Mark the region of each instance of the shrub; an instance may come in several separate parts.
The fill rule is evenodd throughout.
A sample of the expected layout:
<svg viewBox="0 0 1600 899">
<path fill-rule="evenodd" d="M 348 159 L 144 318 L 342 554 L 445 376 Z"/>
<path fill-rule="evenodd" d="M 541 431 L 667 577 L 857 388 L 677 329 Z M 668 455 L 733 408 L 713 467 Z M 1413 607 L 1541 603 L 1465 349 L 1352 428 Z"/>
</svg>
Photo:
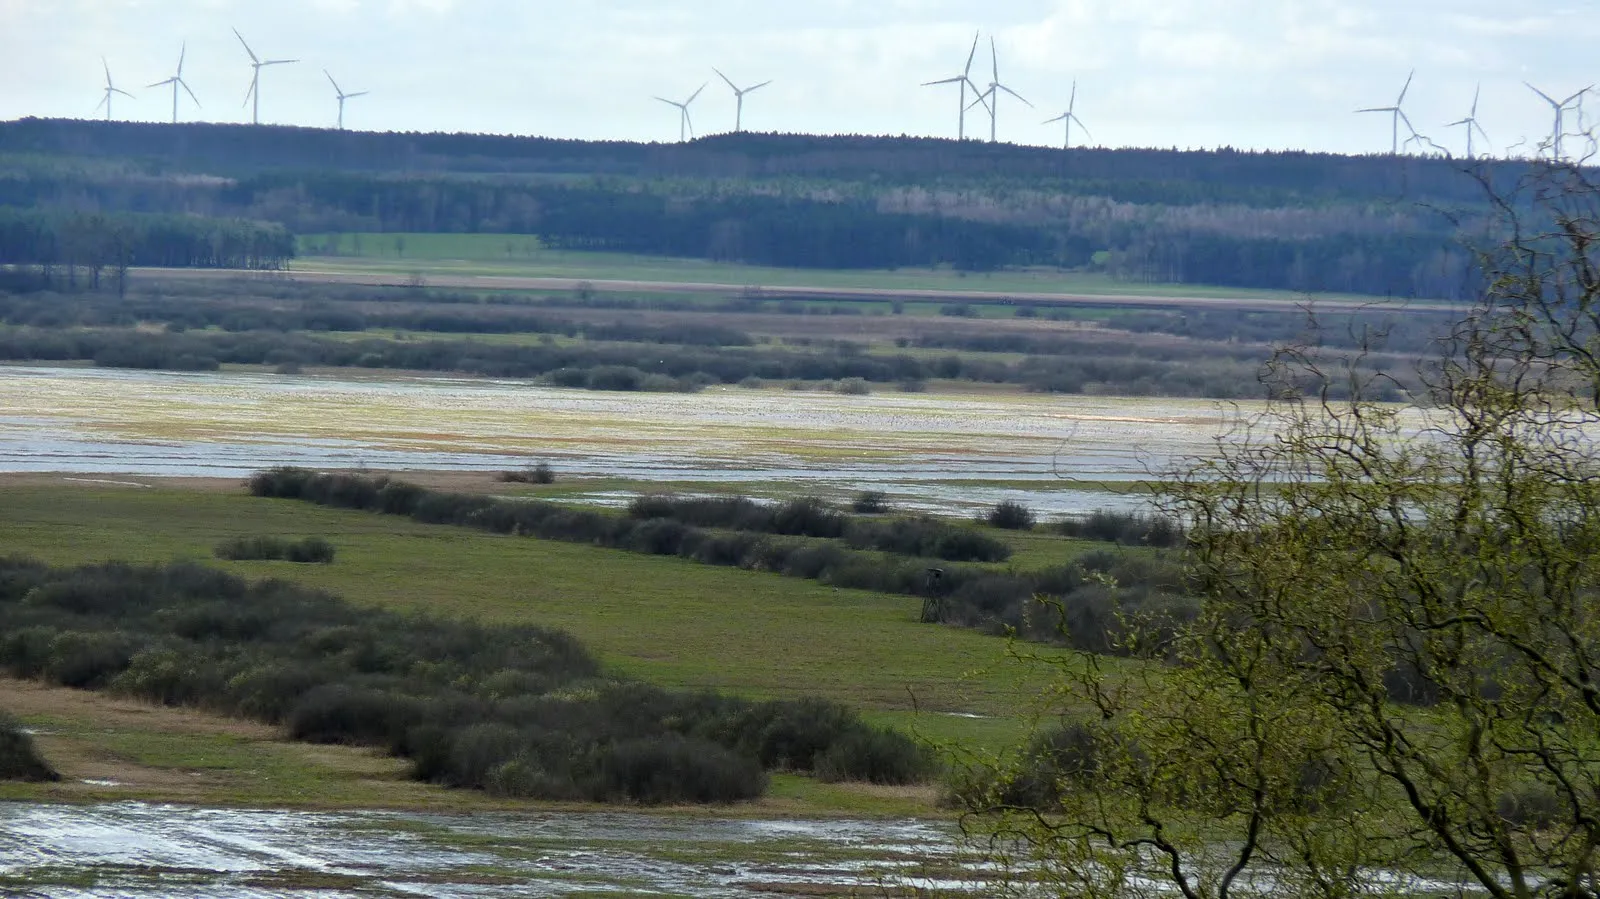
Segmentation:
<svg viewBox="0 0 1600 899">
<path fill-rule="evenodd" d="M 555 482 L 555 473 L 552 467 L 546 462 L 542 461 L 531 467 L 513 471 L 503 471 L 497 476 L 499 481 L 509 483 L 523 483 L 541 485 L 547 485 Z"/>
<path fill-rule="evenodd" d="M 593 799 L 604 801 L 621 798 L 645 804 L 659 804 L 675 802 L 728 803 L 756 798 L 764 792 L 768 778 L 760 765 L 721 746 L 702 740 L 669 735 L 661 738 L 628 740 L 618 743 L 602 756 Z"/>
<path fill-rule="evenodd" d="M 1026 506 L 1018 502 L 1006 500 L 999 503 L 989 512 L 986 519 L 991 527 L 1009 530 L 1031 530 L 1036 522 L 1035 514 Z"/>
<path fill-rule="evenodd" d="M 816 760 L 815 774 L 825 782 L 853 781 L 885 785 L 902 785 L 920 782 L 926 779 L 932 768 L 928 754 L 914 741 L 900 733 L 880 729 L 856 728 L 841 734 Z"/>
<path fill-rule="evenodd" d="M 858 492 L 853 499 L 851 505 L 852 511 L 861 514 L 883 514 L 889 510 L 886 493 L 879 491 L 868 490 Z"/>
<path fill-rule="evenodd" d="M 865 379 L 857 377 L 841 379 L 834 387 L 835 392 L 842 395 L 859 396 L 868 395 L 872 392 L 870 386 Z"/>
<path fill-rule="evenodd" d="M 60 781 L 60 776 L 38 753 L 31 736 L 10 716 L 0 713 L 0 781 L 49 782 Z"/>
<path fill-rule="evenodd" d="M 1181 546 L 1186 542 L 1187 536 L 1182 524 L 1166 516 L 1135 512 L 1123 512 L 1099 509 L 1086 516 L 1065 518 L 1056 524 L 1055 529 L 1064 536 L 1102 541 L 1134 546 L 1142 545 L 1173 548 Z"/>
<path fill-rule="evenodd" d="M 294 541 L 270 537 L 231 538 L 218 544 L 213 551 L 218 558 L 234 561 L 250 560 L 273 561 L 285 561 L 303 564 L 332 564 L 336 551 L 332 544 L 322 538 L 312 537 Z"/>
</svg>

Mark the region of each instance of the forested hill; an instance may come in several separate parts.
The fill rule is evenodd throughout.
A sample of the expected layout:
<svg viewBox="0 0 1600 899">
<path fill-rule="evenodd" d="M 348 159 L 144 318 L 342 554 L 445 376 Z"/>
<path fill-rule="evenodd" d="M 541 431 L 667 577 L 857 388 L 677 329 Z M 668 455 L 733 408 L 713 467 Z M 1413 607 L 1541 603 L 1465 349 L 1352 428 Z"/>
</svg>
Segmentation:
<svg viewBox="0 0 1600 899">
<path fill-rule="evenodd" d="M 76 213 L 192 214 L 272 223 L 300 233 L 347 231 L 511 233 L 533 235 L 552 247 L 694 257 L 793 267 L 854 268 L 1044 266 L 1101 271 L 1125 280 L 1440 298 L 1469 296 L 1477 287 L 1453 217 L 1469 219 L 1487 209 L 1480 173 L 1507 187 L 1525 172 L 1525 163 L 1485 163 L 1473 174 L 1460 162 L 1437 158 L 1217 151 L 1054 149 L 918 138 L 726 135 L 667 145 L 474 135 L 365 133 L 298 128 L 202 124 L 175 125 L 25 119 L 0 124 L 0 206 Z"/>
<path fill-rule="evenodd" d="M 1228 198 L 1371 199 L 1482 202 L 1480 187 L 1461 177 L 1461 163 L 1441 158 L 1395 158 L 1385 155 L 1349 156 L 1296 152 L 1186 151 L 1171 149 L 1060 149 L 932 138 L 761 134 L 723 134 L 678 145 L 473 134 L 362 132 L 290 127 L 192 123 L 174 124 L 28 119 L 0 122 L 0 154 L 134 159 L 163 172 L 202 170 L 236 177 L 271 170 L 373 172 L 723 178 L 833 178 L 909 184 L 938 180 L 1022 179 L 1100 184 L 1109 189 L 1160 191 L 1160 196 L 1128 197 L 1147 202 L 1202 202 Z M 1505 178 L 1516 178 L 1523 166 L 1501 166 Z"/>
</svg>

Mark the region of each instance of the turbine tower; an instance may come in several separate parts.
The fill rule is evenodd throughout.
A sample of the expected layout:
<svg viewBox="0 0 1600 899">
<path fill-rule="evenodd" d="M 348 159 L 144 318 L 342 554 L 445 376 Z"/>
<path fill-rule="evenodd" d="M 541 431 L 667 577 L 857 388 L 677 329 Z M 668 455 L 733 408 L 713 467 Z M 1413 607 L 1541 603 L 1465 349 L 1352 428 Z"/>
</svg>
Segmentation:
<svg viewBox="0 0 1600 899">
<path fill-rule="evenodd" d="M 970 79 L 970 73 L 973 66 L 981 32 L 977 32 L 975 36 L 963 74 L 954 77 L 923 83 L 923 86 L 934 86 L 955 83 L 960 85 L 958 132 L 958 140 L 965 141 L 965 114 L 969 107 L 966 98 L 966 90 L 970 86 L 975 94 L 979 93 L 977 86 Z"/>
<path fill-rule="evenodd" d="M 1470 113 L 1467 117 L 1452 123 L 1448 127 L 1466 126 L 1467 154 L 1468 159 L 1475 158 L 1473 146 L 1474 130 L 1484 138 L 1485 142 L 1490 142 L 1490 138 L 1482 128 L 1476 117 L 1481 87 L 1480 84 L 1475 93 Z"/>
<path fill-rule="evenodd" d="M 101 57 L 105 73 L 106 83 L 104 90 L 104 96 L 100 104 L 95 107 L 97 111 L 102 105 L 106 109 L 106 121 L 112 121 L 112 100 L 114 94 L 120 94 L 133 99 L 133 95 L 121 89 L 115 87 L 105 57 Z"/>
<path fill-rule="evenodd" d="M 344 93 L 331 74 L 324 68 L 324 73 L 334 88 L 338 99 L 339 106 L 337 130 L 344 130 L 343 124 L 345 101 L 349 99 L 367 95 L 369 91 L 362 91 L 348 94 Z"/>
<path fill-rule="evenodd" d="M 991 36 L 991 51 L 993 67 L 993 78 L 986 91 L 970 106 L 975 106 L 982 102 L 987 107 L 991 120 L 991 143 L 997 142 L 998 94 L 1003 91 L 1033 109 L 1033 104 L 1011 89 L 1000 82 L 998 67 L 998 58 L 995 39 Z"/>
<path fill-rule="evenodd" d="M 232 29 L 252 61 L 253 72 L 252 81 L 245 100 L 246 105 L 254 102 L 252 113 L 252 124 L 259 125 L 259 80 L 261 69 L 270 66 L 284 64 L 295 63 L 299 61 L 294 59 L 282 60 L 260 60 L 237 30 Z"/>
<path fill-rule="evenodd" d="M 175 75 L 165 80 L 147 86 L 153 88 L 172 84 L 172 121 L 175 125 L 178 120 L 179 88 L 181 87 L 191 98 L 199 109 L 201 105 L 186 82 L 183 78 L 183 68 L 186 55 L 186 40 L 180 49 L 180 58 Z"/>
<path fill-rule="evenodd" d="M 1076 83 L 1074 80 L 1068 108 L 1062 115 L 1044 122 L 1045 125 L 1061 122 L 1065 122 L 1065 136 L 1063 149 L 1070 149 L 1071 130 L 1074 122 L 1088 135 L 1088 130 L 1075 114 Z"/>
<path fill-rule="evenodd" d="M 771 79 L 748 88 L 740 89 L 724 74 L 713 66 L 713 70 L 733 91 L 737 100 L 736 123 L 735 133 L 742 133 L 742 108 L 745 95 L 755 91 L 772 83 Z"/>
<path fill-rule="evenodd" d="M 687 100 L 680 103 L 658 96 L 654 98 L 673 107 L 680 109 L 680 144 L 693 136 L 693 128 L 689 108 L 708 84 L 702 84 Z"/>
<path fill-rule="evenodd" d="M 1524 81 L 1526 86 L 1552 106 L 1555 114 L 1551 145 L 1552 150 L 1555 160 L 1559 161 L 1564 158 L 1562 147 L 1564 134 L 1564 114 L 1570 108 L 1574 108 L 1575 103 L 1580 104 L 1584 95 L 1594 88 L 1594 84 L 1587 87 L 1559 102 L 1532 85 Z"/>
<path fill-rule="evenodd" d="M 1392 117 L 1392 144 L 1391 155 L 1399 156 L 1400 148 L 1400 143 L 1398 135 L 1400 123 L 1404 122 L 1411 135 L 1407 143 L 1420 137 L 1405 114 L 1402 108 L 1404 100 L 1414 76 L 1416 70 L 1412 70 L 1394 106 L 1358 109 L 1356 113 L 1390 113 Z"/>
</svg>

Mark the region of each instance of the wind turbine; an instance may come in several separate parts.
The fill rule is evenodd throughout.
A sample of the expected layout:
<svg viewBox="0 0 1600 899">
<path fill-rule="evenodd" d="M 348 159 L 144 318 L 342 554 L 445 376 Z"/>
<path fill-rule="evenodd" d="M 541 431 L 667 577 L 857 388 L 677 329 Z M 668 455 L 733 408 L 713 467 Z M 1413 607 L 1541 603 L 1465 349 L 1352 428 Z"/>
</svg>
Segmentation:
<svg viewBox="0 0 1600 899">
<path fill-rule="evenodd" d="M 179 86 L 192 98 L 198 109 L 201 105 L 183 78 L 183 67 L 186 55 L 186 40 L 180 49 L 180 58 L 175 75 L 165 80 L 157 82 L 148 86 L 150 88 L 160 87 L 168 84 L 172 85 L 173 100 L 172 105 L 172 121 L 175 125 L 178 120 Z"/>
<path fill-rule="evenodd" d="M 346 100 L 353 98 L 367 95 L 369 91 L 362 91 L 348 94 L 344 93 L 340 87 L 328 71 L 324 68 L 324 72 L 328 79 L 335 89 L 339 104 L 338 123 L 338 130 L 344 130 L 343 118 L 345 103 Z"/>
<path fill-rule="evenodd" d="M 254 101 L 252 113 L 252 124 L 259 124 L 259 79 L 261 69 L 272 65 L 295 63 L 299 61 L 294 59 L 286 60 L 260 60 L 237 30 L 232 29 L 252 61 L 253 71 L 252 81 L 245 100 L 246 105 Z"/>
<path fill-rule="evenodd" d="M 1403 88 L 1394 106 L 1358 109 L 1357 113 L 1368 113 L 1383 112 L 1392 114 L 1392 144 L 1391 155 L 1399 155 L 1400 143 L 1398 136 L 1399 124 L 1404 121 L 1413 139 L 1419 137 L 1417 133 L 1402 108 L 1404 100 L 1415 73 L 1414 68 L 1409 75 Z"/>
<path fill-rule="evenodd" d="M 1068 108 L 1062 115 L 1044 122 L 1045 125 L 1061 122 L 1065 122 L 1065 136 L 1063 149 L 1070 149 L 1071 128 L 1075 121 L 1087 136 L 1089 131 L 1075 114 L 1076 83 L 1074 80 Z"/>
<path fill-rule="evenodd" d="M 991 36 L 991 51 L 993 66 L 993 79 L 990 83 L 986 92 L 970 105 L 975 106 L 984 101 L 991 118 L 991 143 L 997 142 L 998 97 L 1001 91 L 1009 94 L 1029 107 L 1034 108 L 1033 104 L 999 81 L 998 58 L 995 39 Z"/>
<path fill-rule="evenodd" d="M 689 107 L 705 88 L 708 84 L 702 84 L 687 100 L 681 103 L 657 96 L 655 99 L 679 109 L 681 114 L 680 119 L 680 142 L 683 142 L 693 135 L 693 130 Z"/>
<path fill-rule="evenodd" d="M 1478 122 L 1476 115 L 1481 89 L 1481 85 L 1476 89 L 1470 113 L 1467 117 L 1452 123 L 1448 127 L 1466 126 L 1467 154 L 1468 159 L 1475 158 L 1473 150 L 1473 135 L 1475 131 L 1483 137 L 1486 142 L 1490 142 L 1490 138 Z"/>
<path fill-rule="evenodd" d="M 1552 150 L 1555 159 L 1559 161 L 1564 158 L 1562 147 L 1564 132 L 1564 113 L 1575 103 L 1581 103 L 1582 99 L 1595 85 L 1589 86 L 1559 102 L 1525 81 L 1524 84 L 1552 106 L 1555 112 L 1555 117 L 1552 135 Z"/>
<path fill-rule="evenodd" d="M 981 32 L 976 32 L 965 68 L 962 74 L 954 77 L 923 83 L 923 86 L 934 86 L 955 83 L 960 85 L 958 139 L 965 141 L 965 113 L 970 108 L 965 98 L 966 89 L 970 86 L 975 94 L 979 93 L 977 86 L 970 79 L 970 73 L 973 66 Z"/>
<path fill-rule="evenodd" d="M 106 79 L 106 85 L 104 89 L 104 96 L 100 104 L 96 105 L 96 111 L 103 105 L 106 111 L 106 121 L 112 121 L 112 99 L 114 94 L 120 94 L 133 99 L 133 95 L 121 89 L 115 87 L 105 57 L 101 57 Z"/>
<path fill-rule="evenodd" d="M 737 101 L 736 124 L 735 133 L 742 133 L 742 109 L 744 96 L 772 83 L 771 79 L 748 88 L 740 89 L 724 74 L 713 66 L 713 70 L 733 90 Z"/>
</svg>

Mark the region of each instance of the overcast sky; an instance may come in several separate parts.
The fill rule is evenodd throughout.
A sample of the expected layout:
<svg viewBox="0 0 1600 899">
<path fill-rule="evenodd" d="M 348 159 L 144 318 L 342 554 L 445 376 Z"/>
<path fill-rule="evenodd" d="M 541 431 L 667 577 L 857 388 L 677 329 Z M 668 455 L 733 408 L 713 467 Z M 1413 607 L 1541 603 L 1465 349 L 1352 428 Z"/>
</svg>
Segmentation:
<svg viewBox="0 0 1600 899">
<path fill-rule="evenodd" d="M 976 30 L 984 35 L 973 80 L 988 84 L 990 37 L 999 47 L 1001 80 L 1039 108 L 1002 99 L 999 138 L 1017 143 L 1060 143 L 1060 127 L 1040 124 L 1065 108 L 1074 78 L 1078 83 L 1077 111 L 1097 145 L 1288 148 L 1357 152 L 1388 150 L 1390 122 L 1382 115 L 1353 115 L 1356 107 L 1392 105 L 1411 68 L 1418 72 L 1404 107 L 1418 130 L 1456 149 L 1463 135 L 1443 126 L 1466 115 L 1481 81 L 1480 119 L 1498 150 L 1549 134 L 1550 109 L 1521 84 L 1525 79 L 1563 98 L 1600 78 L 1600 0 L 564 0 L 0 0 L 0 117 L 94 117 L 104 81 L 99 58 L 106 56 L 116 83 L 137 98 L 116 98 L 116 118 L 169 120 L 171 93 L 143 86 L 170 76 L 187 39 L 186 77 L 204 107 L 183 100 L 183 118 L 248 122 L 249 60 L 229 29 L 237 26 L 261 57 L 302 60 L 263 71 L 262 122 L 331 127 L 338 107 L 322 71 L 326 66 L 347 91 L 372 91 L 348 103 L 347 126 L 375 130 L 466 131 L 641 140 L 676 140 L 678 114 L 651 95 L 683 98 L 710 81 L 692 112 L 700 134 L 732 129 L 735 101 L 712 65 L 743 85 L 775 80 L 746 100 L 745 123 L 750 130 L 955 136 L 956 89 L 923 87 L 919 83 L 960 73 Z M 982 110 L 969 114 L 969 127 L 988 133 Z M 1586 106 L 1590 119 L 1600 119 L 1600 95 Z"/>
</svg>

